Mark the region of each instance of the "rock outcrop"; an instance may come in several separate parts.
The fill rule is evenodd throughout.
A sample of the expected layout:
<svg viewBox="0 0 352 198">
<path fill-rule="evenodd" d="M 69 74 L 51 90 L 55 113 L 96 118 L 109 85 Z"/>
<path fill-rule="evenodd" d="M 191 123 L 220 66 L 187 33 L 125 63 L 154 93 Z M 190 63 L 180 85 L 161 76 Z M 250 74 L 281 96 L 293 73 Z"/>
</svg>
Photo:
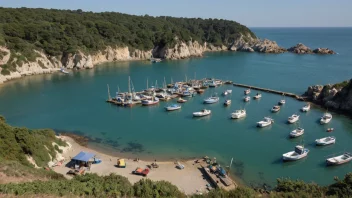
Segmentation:
<svg viewBox="0 0 352 198">
<path fill-rule="evenodd" d="M 287 51 L 283 48 L 279 46 L 278 45 L 275 41 L 271 41 L 267 39 L 262 40 L 258 39 L 255 39 L 248 37 L 245 39 L 242 35 L 241 37 L 231 44 L 229 45 L 228 49 L 231 51 L 253 52 L 268 53 L 282 53 Z"/>
<path fill-rule="evenodd" d="M 313 53 L 318 54 L 336 54 L 333 50 L 326 48 L 316 48 L 318 49 L 314 49 L 313 52 Z"/>
<path fill-rule="evenodd" d="M 347 113 L 351 116 L 352 116 L 352 79 L 349 81 L 344 81 L 344 82 L 332 85 L 330 84 L 324 86 L 320 85 L 310 86 L 307 91 L 302 95 L 307 98 L 311 101 L 325 108 Z"/>
<path fill-rule="evenodd" d="M 202 56 L 204 51 L 206 51 L 206 44 L 202 45 L 200 44 L 196 41 L 193 42 L 191 41 L 187 42 L 178 42 L 173 48 L 169 48 L 166 46 L 156 46 L 152 51 L 152 53 L 153 57 L 157 58 L 174 60 L 178 59 L 182 59 L 190 57 L 200 57 Z"/>
<path fill-rule="evenodd" d="M 287 49 L 287 51 L 298 54 L 337 54 L 334 51 L 327 48 L 319 48 L 312 50 L 308 47 L 301 43 L 298 43 L 298 44 L 292 47 Z"/>
</svg>

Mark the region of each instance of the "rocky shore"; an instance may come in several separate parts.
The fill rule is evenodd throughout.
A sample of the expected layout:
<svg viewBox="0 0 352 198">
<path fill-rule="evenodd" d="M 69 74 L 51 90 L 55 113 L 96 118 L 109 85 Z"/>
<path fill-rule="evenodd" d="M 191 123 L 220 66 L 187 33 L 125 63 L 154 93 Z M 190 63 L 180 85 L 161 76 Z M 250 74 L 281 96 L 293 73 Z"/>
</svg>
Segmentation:
<svg viewBox="0 0 352 198">
<path fill-rule="evenodd" d="M 298 43 L 298 44 L 294 46 L 287 49 L 288 52 L 290 52 L 298 54 L 336 54 L 333 50 L 326 48 L 318 48 L 313 50 L 301 43 Z"/>
<path fill-rule="evenodd" d="M 339 83 L 335 84 L 321 85 L 316 85 L 308 87 L 307 91 L 303 94 L 304 97 L 316 104 L 320 105 L 324 108 L 348 114 L 350 116 L 352 116 L 352 78 L 350 81 L 346 81 Z"/>
</svg>

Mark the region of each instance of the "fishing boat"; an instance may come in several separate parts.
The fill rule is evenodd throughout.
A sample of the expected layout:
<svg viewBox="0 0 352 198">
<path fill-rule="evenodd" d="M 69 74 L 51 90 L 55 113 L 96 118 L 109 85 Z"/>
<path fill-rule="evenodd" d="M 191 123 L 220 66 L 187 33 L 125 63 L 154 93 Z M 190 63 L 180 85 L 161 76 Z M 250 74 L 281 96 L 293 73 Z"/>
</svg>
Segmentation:
<svg viewBox="0 0 352 198">
<path fill-rule="evenodd" d="M 219 101 L 219 97 L 215 96 L 217 95 L 215 93 L 214 95 L 208 98 L 204 99 L 204 103 L 206 104 L 210 104 L 217 103 Z"/>
<path fill-rule="evenodd" d="M 300 109 L 302 110 L 300 111 L 304 112 L 308 112 L 310 109 L 310 104 L 308 103 Z"/>
<path fill-rule="evenodd" d="M 330 137 L 325 137 L 320 139 L 316 139 L 316 141 L 315 139 L 316 145 L 321 146 L 329 145 L 331 144 L 335 144 L 336 140 L 337 139 L 333 136 L 328 136 Z"/>
<path fill-rule="evenodd" d="M 246 117 L 246 110 L 237 110 L 231 114 L 231 118 L 233 119 L 237 119 L 241 118 Z"/>
<path fill-rule="evenodd" d="M 292 124 L 298 121 L 300 116 L 296 114 L 294 114 L 288 118 L 288 123 Z"/>
<path fill-rule="evenodd" d="M 291 133 L 290 131 L 290 137 L 293 138 L 298 137 L 304 134 L 304 129 L 300 127 L 296 128 L 298 129 L 294 129 Z"/>
<path fill-rule="evenodd" d="M 211 114 L 211 110 L 204 109 L 199 112 L 194 112 L 193 115 L 195 117 L 201 117 L 206 116 Z"/>
<path fill-rule="evenodd" d="M 326 159 L 326 160 L 327 165 L 340 165 L 348 162 L 352 160 L 352 154 L 347 152 L 342 155 Z"/>
<path fill-rule="evenodd" d="M 181 105 L 176 104 L 172 104 L 170 105 L 165 107 L 166 110 L 168 111 L 172 111 L 181 109 Z"/>
<path fill-rule="evenodd" d="M 263 96 L 259 93 L 258 93 L 254 96 L 252 97 L 255 99 L 259 99 Z"/>
<path fill-rule="evenodd" d="M 283 155 L 283 160 L 286 161 L 295 161 L 303 158 L 307 156 L 309 152 L 309 149 L 303 148 L 305 147 L 301 145 L 297 145 L 296 147 L 295 145 L 295 150 L 293 151 L 288 152 L 284 154 Z"/>
<path fill-rule="evenodd" d="M 224 105 L 227 106 L 231 105 L 231 100 L 227 99 L 226 101 L 225 99 Z"/>
<path fill-rule="evenodd" d="M 323 113 L 325 114 L 321 117 L 320 124 L 325 124 L 329 123 L 332 119 L 332 115 L 329 113 Z"/>
<path fill-rule="evenodd" d="M 182 98 L 180 98 L 176 101 L 179 103 L 184 103 L 188 101 Z"/>
<path fill-rule="evenodd" d="M 280 111 L 281 107 L 277 105 L 273 106 L 271 110 L 272 112 L 276 112 Z"/>
<path fill-rule="evenodd" d="M 328 127 L 327 132 L 331 132 L 334 131 L 334 128 L 329 128 Z"/>
<path fill-rule="evenodd" d="M 197 92 L 199 94 L 203 94 L 205 90 L 203 89 L 198 89 Z"/>
<path fill-rule="evenodd" d="M 60 72 L 64 73 L 65 74 L 69 74 L 69 72 L 62 67 L 60 70 Z"/>
<path fill-rule="evenodd" d="M 287 102 L 283 99 L 279 101 L 278 103 L 279 105 L 283 105 Z"/>
<path fill-rule="evenodd" d="M 243 100 L 246 102 L 249 102 L 250 101 L 250 97 L 249 96 L 245 96 Z"/>
<path fill-rule="evenodd" d="M 257 127 L 265 127 L 270 125 L 275 122 L 274 121 L 273 119 L 268 117 L 263 117 L 265 118 L 261 121 L 257 122 Z"/>
<path fill-rule="evenodd" d="M 244 91 L 244 94 L 247 95 L 251 92 L 250 89 L 248 89 Z"/>
<path fill-rule="evenodd" d="M 215 80 L 213 80 L 208 83 L 209 87 L 217 87 L 218 85 Z"/>
</svg>

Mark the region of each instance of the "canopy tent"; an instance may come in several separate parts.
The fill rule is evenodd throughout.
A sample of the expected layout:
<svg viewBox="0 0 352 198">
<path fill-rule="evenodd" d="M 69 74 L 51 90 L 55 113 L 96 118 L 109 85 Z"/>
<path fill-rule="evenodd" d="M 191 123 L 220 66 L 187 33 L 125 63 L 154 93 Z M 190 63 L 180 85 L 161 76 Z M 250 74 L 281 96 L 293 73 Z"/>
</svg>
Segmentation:
<svg viewBox="0 0 352 198">
<path fill-rule="evenodd" d="M 89 159 L 92 159 L 95 155 L 96 154 L 81 151 L 80 153 L 73 158 L 71 159 L 78 161 L 87 162 L 91 160 Z"/>
</svg>

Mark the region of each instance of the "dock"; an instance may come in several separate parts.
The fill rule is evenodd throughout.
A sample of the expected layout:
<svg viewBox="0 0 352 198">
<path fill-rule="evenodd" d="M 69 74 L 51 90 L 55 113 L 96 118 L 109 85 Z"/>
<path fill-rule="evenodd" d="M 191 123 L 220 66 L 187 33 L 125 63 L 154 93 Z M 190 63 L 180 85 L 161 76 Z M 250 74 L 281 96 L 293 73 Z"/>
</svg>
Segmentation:
<svg viewBox="0 0 352 198">
<path fill-rule="evenodd" d="M 208 169 L 206 164 L 202 164 L 201 167 L 201 168 L 203 172 L 210 181 L 211 181 L 212 185 L 216 187 L 216 188 L 220 188 L 228 191 L 237 188 L 237 184 L 228 176 L 224 177 L 211 172 L 209 168 Z"/>
</svg>

